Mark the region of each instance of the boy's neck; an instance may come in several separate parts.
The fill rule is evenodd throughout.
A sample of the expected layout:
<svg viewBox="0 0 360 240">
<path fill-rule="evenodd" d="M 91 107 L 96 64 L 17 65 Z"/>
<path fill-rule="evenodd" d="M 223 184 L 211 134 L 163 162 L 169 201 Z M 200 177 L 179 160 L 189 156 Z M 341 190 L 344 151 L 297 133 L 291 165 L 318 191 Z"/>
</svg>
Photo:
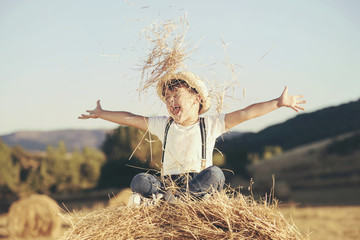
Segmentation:
<svg viewBox="0 0 360 240">
<path fill-rule="evenodd" d="M 189 118 L 182 122 L 177 122 L 175 121 L 176 124 L 183 126 L 190 126 L 196 124 L 199 120 L 199 115 Z"/>
</svg>

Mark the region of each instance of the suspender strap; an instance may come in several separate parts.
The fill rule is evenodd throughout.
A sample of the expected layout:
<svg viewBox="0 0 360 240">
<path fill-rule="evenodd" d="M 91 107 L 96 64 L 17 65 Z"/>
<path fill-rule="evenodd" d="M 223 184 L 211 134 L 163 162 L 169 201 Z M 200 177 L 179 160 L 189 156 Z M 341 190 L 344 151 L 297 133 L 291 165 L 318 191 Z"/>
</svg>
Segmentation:
<svg viewBox="0 0 360 240">
<path fill-rule="evenodd" d="M 168 132 L 171 125 L 173 121 L 172 117 L 171 119 L 170 117 L 165 128 L 164 136 L 163 145 L 163 149 L 161 162 L 163 165 L 165 150 L 167 139 Z"/>
<path fill-rule="evenodd" d="M 201 166 L 201 170 L 204 170 L 206 167 L 206 131 L 204 117 L 200 118 L 200 127 L 201 135 L 202 153 Z"/>
<path fill-rule="evenodd" d="M 201 139 L 202 153 L 201 166 L 201 170 L 204 170 L 206 167 L 206 135 L 205 120 L 204 118 L 200 118 L 200 125 Z M 163 149 L 161 162 L 163 165 L 166 145 L 168 132 L 171 125 L 173 123 L 173 119 L 171 118 L 170 117 L 165 128 L 163 144 Z"/>
</svg>

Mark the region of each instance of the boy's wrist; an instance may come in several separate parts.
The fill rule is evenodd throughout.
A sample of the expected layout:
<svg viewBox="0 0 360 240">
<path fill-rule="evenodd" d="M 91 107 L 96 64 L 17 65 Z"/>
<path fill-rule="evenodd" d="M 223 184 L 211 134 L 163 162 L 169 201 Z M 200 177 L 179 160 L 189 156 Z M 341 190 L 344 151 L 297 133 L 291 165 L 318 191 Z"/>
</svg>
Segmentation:
<svg viewBox="0 0 360 240">
<path fill-rule="evenodd" d="M 281 97 L 275 99 L 276 103 L 276 107 L 279 108 L 283 107 L 283 105 L 280 98 Z"/>
<path fill-rule="evenodd" d="M 97 112 L 97 117 L 99 118 L 103 118 L 105 111 L 102 109 Z"/>
</svg>

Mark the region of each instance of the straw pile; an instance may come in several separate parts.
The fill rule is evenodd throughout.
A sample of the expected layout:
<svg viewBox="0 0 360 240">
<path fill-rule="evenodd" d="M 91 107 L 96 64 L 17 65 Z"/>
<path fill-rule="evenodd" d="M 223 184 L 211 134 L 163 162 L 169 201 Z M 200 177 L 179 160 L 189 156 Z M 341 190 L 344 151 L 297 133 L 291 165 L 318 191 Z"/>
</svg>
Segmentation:
<svg viewBox="0 0 360 240">
<path fill-rule="evenodd" d="M 10 234 L 16 237 L 52 237 L 54 238 L 59 236 L 61 228 L 62 223 L 62 219 L 59 214 L 59 206 L 54 200 L 49 197 L 45 195 L 40 195 L 36 194 L 29 197 L 20 199 L 12 204 L 9 210 L 7 224 L 7 228 Z"/>
<path fill-rule="evenodd" d="M 70 224 L 72 226 L 61 239 L 63 240 L 90 239 L 104 240 L 127 239 L 280 239 L 304 239 L 294 226 L 290 225 L 276 209 L 274 205 L 270 206 L 258 203 L 251 199 L 240 195 L 229 197 L 224 193 L 218 193 L 206 200 L 198 201 L 191 200 L 187 201 L 180 201 L 176 204 L 170 204 L 163 202 L 154 206 L 142 206 L 111 207 L 79 216 L 73 214 L 70 218 Z"/>
</svg>

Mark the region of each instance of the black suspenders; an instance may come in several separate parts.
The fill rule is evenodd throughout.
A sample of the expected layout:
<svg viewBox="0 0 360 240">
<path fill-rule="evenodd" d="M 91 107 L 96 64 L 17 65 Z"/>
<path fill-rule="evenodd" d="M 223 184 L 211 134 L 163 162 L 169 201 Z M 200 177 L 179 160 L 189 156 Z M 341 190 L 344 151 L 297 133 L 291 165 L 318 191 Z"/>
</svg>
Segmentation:
<svg viewBox="0 0 360 240">
<path fill-rule="evenodd" d="M 171 123 L 172 125 L 173 119 L 171 118 L 170 117 L 165 128 L 164 138 L 163 143 L 163 149 L 161 162 L 163 165 L 165 150 L 167 140 L 167 136 Z"/>
<path fill-rule="evenodd" d="M 205 121 L 203 117 L 201 117 L 200 120 L 200 126 L 202 151 L 201 167 L 201 171 L 202 170 L 206 168 L 206 134 Z M 173 119 L 171 118 L 170 117 L 165 128 L 164 138 L 163 143 L 163 150 L 161 162 L 163 164 L 166 145 L 168 132 L 170 127 L 173 122 Z"/>
<path fill-rule="evenodd" d="M 206 133 L 205 122 L 204 118 L 200 118 L 200 127 L 201 135 L 202 153 L 201 166 L 201 170 L 204 170 L 206 167 Z"/>
</svg>

